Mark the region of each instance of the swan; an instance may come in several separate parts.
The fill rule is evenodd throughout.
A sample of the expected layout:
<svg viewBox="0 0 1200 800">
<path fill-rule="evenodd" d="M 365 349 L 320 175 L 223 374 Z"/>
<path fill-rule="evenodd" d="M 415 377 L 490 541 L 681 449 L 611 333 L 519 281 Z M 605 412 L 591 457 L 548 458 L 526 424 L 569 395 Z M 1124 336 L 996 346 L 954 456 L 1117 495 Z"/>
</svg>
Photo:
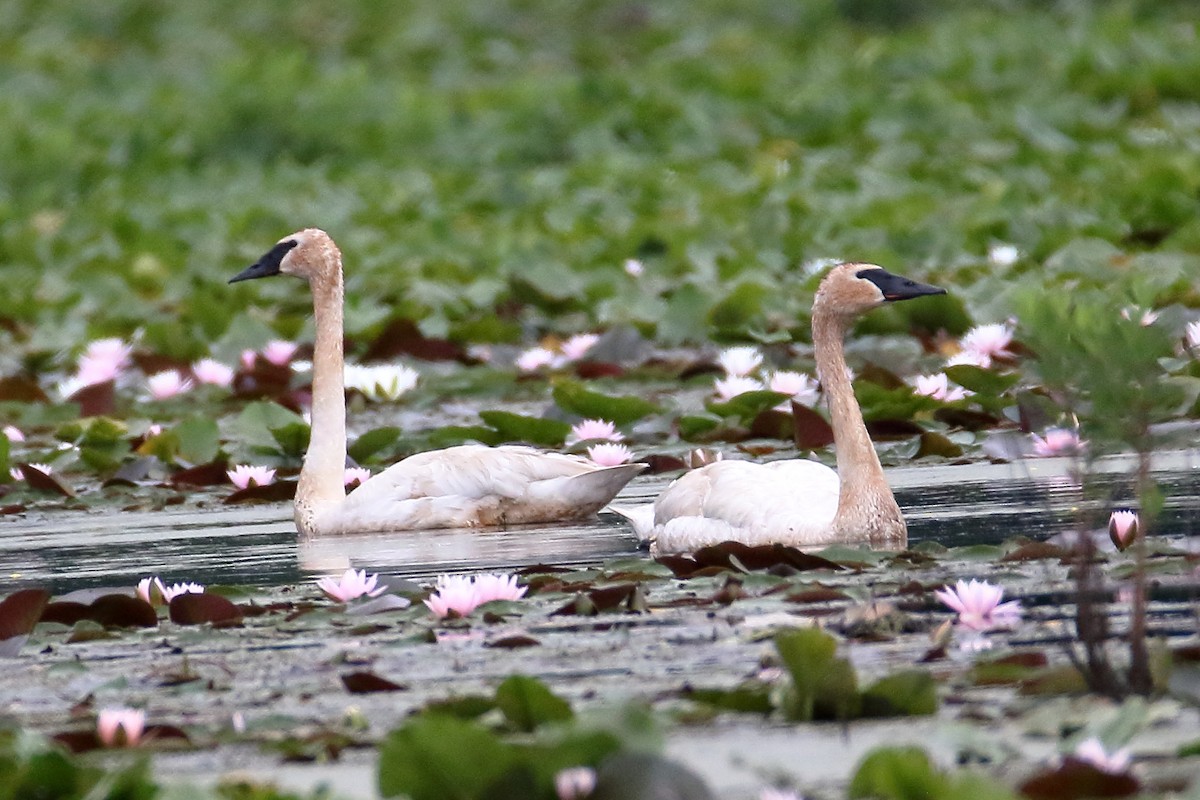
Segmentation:
<svg viewBox="0 0 1200 800">
<path fill-rule="evenodd" d="M 802 547 L 864 540 L 884 549 L 903 549 L 908 541 L 905 521 L 890 489 L 864 423 L 847 370 L 843 349 L 846 332 L 857 317 L 888 302 L 945 293 L 944 289 L 915 282 L 872 264 L 846 263 L 834 267 L 819 285 L 813 305 L 812 328 L 817 374 L 828 398 L 838 471 L 808 459 L 788 459 L 762 464 L 744 461 L 720 460 L 689 472 L 672 482 L 651 505 L 610 508 L 628 519 L 640 539 L 651 542 L 652 552 L 660 554 L 682 553 L 729 540 L 750 544 L 780 543 Z"/>
<path fill-rule="evenodd" d="M 542 452 L 530 447 L 465 445 L 416 454 L 372 477 L 346 495 L 343 480 L 346 457 L 346 413 L 343 368 L 343 278 L 341 253 L 330 235 L 313 227 L 285 237 L 256 262 L 231 279 L 230 283 L 284 274 L 308 280 L 313 298 L 315 331 L 310 442 L 299 477 L 294 503 L 295 523 L 302 534 L 315 535 L 494 526 L 574 519 L 594 514 L 646 465 L 633 463 L 603 468 L 581 456 Z"/>
</svg>

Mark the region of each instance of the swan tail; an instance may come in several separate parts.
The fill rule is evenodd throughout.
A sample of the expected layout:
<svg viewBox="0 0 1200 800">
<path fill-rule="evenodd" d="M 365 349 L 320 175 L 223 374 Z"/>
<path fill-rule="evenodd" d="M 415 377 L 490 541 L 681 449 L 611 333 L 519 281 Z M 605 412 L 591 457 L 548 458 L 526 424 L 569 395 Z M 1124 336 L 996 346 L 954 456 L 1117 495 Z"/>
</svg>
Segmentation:
<svg viewBox="0 0 1200 800">
<path fill-rule="evenodd" d="M 608 504 L 629 481 L 646 468 L 646 464 L 624 464 L 615 466 L 599 468 L 585 473 L 538 482 L 529 487 L 529 498 L 542 500 L 573 511 L 563 515 L 569 517 L 580 517 L 592 515 Z"/>
<path fill-rule="evenodd" d="M 634 506 L 620 505 L 610 505 L 609 510 L 624 518 L 630 525 L 640 542 L 645 542 L 652 538 L 654 532 L 655 514 L 655 507 L 653 503 Z"/>
</svg>

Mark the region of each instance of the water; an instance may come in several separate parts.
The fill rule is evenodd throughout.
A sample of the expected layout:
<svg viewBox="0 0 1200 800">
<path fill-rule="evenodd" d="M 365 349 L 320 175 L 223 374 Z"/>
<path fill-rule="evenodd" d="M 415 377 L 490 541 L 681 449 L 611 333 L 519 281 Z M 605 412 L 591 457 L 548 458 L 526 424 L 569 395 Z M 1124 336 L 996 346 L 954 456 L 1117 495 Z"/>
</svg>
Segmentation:
<svg viewBox="0 0 1200 800">
<path fill-rule="evenodd" d="M 506 569 L 540 563 L 576 566 L 640 552 L 624 522 L 610 513 L 583 523 L 523 527 L 506 531 L 430 531 L 333 537 L 310 542 L 298 541 L 287 505 L 151 512 L 57 512 L 44 520 L 0 519 L 0 594 L 22 586 L 41 585 L 59 593 L 83 587 L 128 585 L 145 575 L 161 575 L 164 579 L 254 585 L 279 585 L 353 567 L 422 579 L 441 572 Z M 910 541 L 935 540 L 949 546 L 998 543 L 1017 534 L 1041 539 L 1070 527 L 1081 507 L 1099 522 L 1110 507 L 1130 502 L 1129 458 L 1111 458 L 1098 463 L 1084 502 L 1066 459 L 894 469 L 888 474 L 909 523 Z M 1200 460 L 1193 453 L 1167 453 L 1156 458 L 1155 477 L 1168 496 L 1158 533 L 1173 536 L 1200 536 Z M 634 481 L 617 500 L 623 503 L 650 502 L 669 480 L 655 477 Z"/>
</svg>

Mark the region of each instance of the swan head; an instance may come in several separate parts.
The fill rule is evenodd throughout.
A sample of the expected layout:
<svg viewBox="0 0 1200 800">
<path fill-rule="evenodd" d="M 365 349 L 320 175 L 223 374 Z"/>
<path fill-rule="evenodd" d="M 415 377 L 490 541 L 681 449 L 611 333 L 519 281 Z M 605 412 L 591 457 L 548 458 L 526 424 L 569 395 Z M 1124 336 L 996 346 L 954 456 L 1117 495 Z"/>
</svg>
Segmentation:
<svg viewBox="0 0 1200 800">
<path fill-rule="evenodd" d="M 854 317 L 890 302 L 946 293 L 945 289 L 921 283 L 890 272 L 876 265 L 863 263 L 844 263 L 834 267 L 821 282 L 814 303 L 814 310 L 820 309 L 838 316 Z"/>
<path fill-rule="evenodd" d="M 340 269 L 340 253 L 330 236 L 321 229 L 309 228 L 297 232 L 283 238 L 257 261 L 232 278 L 229 283 L 261 278 L 282 274 L 295 276 L 308 280 L 326 277 Z"/>
</svg>

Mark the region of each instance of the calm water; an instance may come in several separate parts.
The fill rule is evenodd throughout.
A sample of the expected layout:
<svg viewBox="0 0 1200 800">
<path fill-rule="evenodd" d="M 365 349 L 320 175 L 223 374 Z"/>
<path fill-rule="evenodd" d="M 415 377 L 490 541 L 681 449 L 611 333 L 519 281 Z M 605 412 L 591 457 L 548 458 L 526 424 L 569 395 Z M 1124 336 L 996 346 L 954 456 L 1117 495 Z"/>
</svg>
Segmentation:
<svg viewBox="0 0 1200 800">
<path fill-rule="evenodd" d="M 143 575 L 158 574 L 169 580 L 265 585 L 288 583 L 351 566 L 419 578 L 443 572 L 510 568 L 538 563 L 580 565 L 639 552 L 633 536 L 618 517 L 606 513 L 597 521 L 570 525 L 532 526 L 506 531 L 447 531 L 349 536 L 299 543 L 290 518 L 290 506 L 277 505 L 226 509 L 120 513 L 61 512 L 40 520 L 0 518 L 0 594 L 21 586 L 42 585 L 59 592 L 90 586 L 129 585 Z M 1049 459 L 1011 463 L 893 469 L 888 475 L 909 521 L 910 541 L 935 540 L 949 546 L 998 542 L 1018 534 L 1040 539 L 1069 528 L 1081 508 L 1100 524 L 1110 507 L 1129 503 L 1128 459 L 1102 461 L 1083 501 L 1079 488 L 1068 476 L 1067 460 Z M 1181 452 L 1157 458 L 1155 476 L 1168 497 L 1159 532 L 1171 536 L 1200 536 L 1200 456 Z M 649 502 L 667 482 L 665 477 L 636 480 L 617 500 L 624 503 Z"/>
</svg>

